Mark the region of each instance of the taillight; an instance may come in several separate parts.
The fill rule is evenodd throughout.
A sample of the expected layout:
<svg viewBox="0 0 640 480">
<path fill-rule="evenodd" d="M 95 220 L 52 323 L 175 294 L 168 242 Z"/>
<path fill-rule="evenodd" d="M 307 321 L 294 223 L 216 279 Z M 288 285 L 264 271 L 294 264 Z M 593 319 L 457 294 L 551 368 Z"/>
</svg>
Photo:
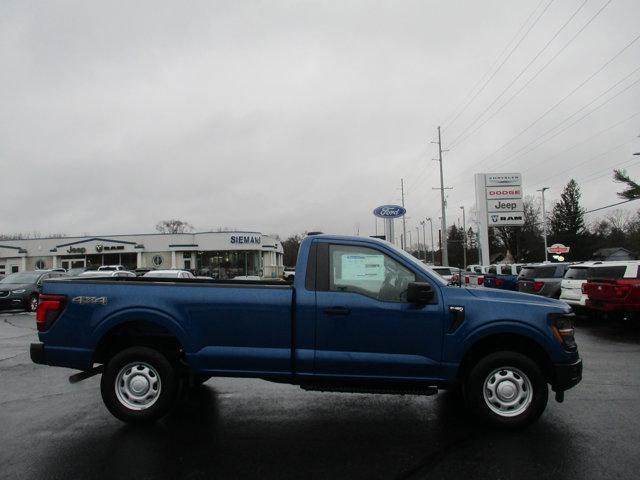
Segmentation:
<svg viewBox="0 0 640 480">
<path fill-rule="evenodd" d="M 478 285 L 483 285 L 484 281 L 484 276 L 478 276 Z"/>
<path fill-rule="evenodd" d="M 540 281 L 534 281 L 533 284 L 533 289 L 535 292 L 539 292 L 543 287 L 544 286 L 544 282 Z"/>
<path fill-rule="evenodd" d="M 41 294 L 39 297 L 39 301 L 36 316 L 36 322 L 38 331 L 47 331 L 57 319 L 64 308 L 66 301 L 66 297 L 62 295 L 53 295 Z"/>
<path fill-rule="evenodd" d="M 465 284 L 469 284 L 470 282 L 470 278 L 469 276 L 465 276 Z"/>
<path fill-rule="evenodd" d="M 495 281 L 495 285 L 498 287 L 502 286 L 504 284 L 504 280 L 499 278 L 498 277 Z"/>
<path fill-rule="evenodd" d="M 563 345 L 568 351 L 573 351 L 577 350 L 577 345 L 574 336 L 574 328 L 573 324 L 574 314 L 552 314 L 552 322 L 551 327 L 555 336 Z"/>
<path fill-rule="evenodd" d="M 614 288 L 614 293 L 616 298 L 624 298 L 628 293 L 630 289 L 630 285 L 615 285 Z"/>
</svg>

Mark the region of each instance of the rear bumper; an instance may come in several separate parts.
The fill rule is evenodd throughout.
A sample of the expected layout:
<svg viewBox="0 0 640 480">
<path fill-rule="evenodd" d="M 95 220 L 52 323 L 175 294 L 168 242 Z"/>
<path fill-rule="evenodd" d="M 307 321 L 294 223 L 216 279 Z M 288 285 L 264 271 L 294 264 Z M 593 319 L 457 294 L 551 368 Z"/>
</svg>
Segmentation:
<svg viewBox="0 0 640 480">
<path fill-rule="evenodd" d="M 44 344 L 40 343 L 32 343 L 30 346 L 30 356 L 33 363 L 40 364 L 45 364 L 45 359 Z"/>
<path fill-rule="evenodd" d="M 30 345 L 30 356 L 33 363 L 39 364 L 72 368 L 82 370 L 86 370 L 92 367 L 93 363 L 93 350 L 77 348 L 52 346 L 37 342 Z"/>
<path fill-rule="evenodd" d="M 621 312 L 636 311 L 640 311 L 640 305 L 632 303 L 618 303 L 596 300 L 589 299 L 586 303 L 587 307 L 597 310 L 607 312 Z"/>
<path fill-rule="evenodd" d="M 575 362 L 570 364 L 557 364 L 554 366 L 555 372 L 555 381 L 553 385 L 553 391 L 565 391 L 577 385 L 582 379 L 583 364 L 581 358 Z"/>
</svg>

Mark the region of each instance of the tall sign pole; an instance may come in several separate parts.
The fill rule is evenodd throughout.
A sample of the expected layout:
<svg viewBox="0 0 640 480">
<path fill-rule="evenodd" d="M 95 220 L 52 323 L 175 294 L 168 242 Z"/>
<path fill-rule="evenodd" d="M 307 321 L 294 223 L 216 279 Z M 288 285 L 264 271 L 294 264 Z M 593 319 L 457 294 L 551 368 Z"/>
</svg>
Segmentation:
<svg viewBox="0 0 640 480">
<path fill-rule="evenodd" d="M 406 223 L 404 215 L 402 216 L 403 236 L 402 249 L 407 250 L 406 241 L 407 236 Z M 401 180 L 401 195 L 402 207 L 405 208 L 404 191 L 404 183 L 402 177 Z"/>
<path fill-rule="evenodd" d="M 542 193 L 542 225 L 543 229 L 544 249 L 544 261 L 548 261 L 547 240 L 547 223 L 546 218 L 545 195 L 545 191 L 549 189 L 549 187 L 543 187 L 542 189 L 536 190 Z"/>
</svg>

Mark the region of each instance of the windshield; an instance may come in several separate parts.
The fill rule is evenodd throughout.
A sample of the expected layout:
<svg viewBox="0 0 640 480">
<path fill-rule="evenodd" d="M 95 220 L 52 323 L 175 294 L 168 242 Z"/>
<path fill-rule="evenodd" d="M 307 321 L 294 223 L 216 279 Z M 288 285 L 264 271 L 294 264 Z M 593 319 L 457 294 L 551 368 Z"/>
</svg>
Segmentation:
<svg viewBox="0 0 640 480">
<path fill-rule="evenodd" d="M 555 278 L 556 274 L 556 266 L 552 265 L 546 265 L 544 266 L 536 266 L 524 267 L 521 271 L 519 278 Z"/>
<path fill-rule="evenodd" d="M 582 280 L 586 280 L 588 277 L 589 267 L 570 267 L 567 271 L 564 278 L 567 279 Z"/>
<path fill-rule="evenodd" d="M 626 271 L 626 265 L 621 265 L 619 266 L 603 266 L 593 267 L 588 269 L 588 278 L 597 278 L 618 279 L 623 278 Z"/>
<path fill-rule="evenodd" d="M 428 268 L 425 264 L 415 257 L 404 251 L 398 248 L 394 245 L 386 241 L 381 241 L 386 245 L 412 265 L 421 272 L 427 273 L 427 277 L 433 279 L 438 282 L 442 285 L 448 285 L 448 282 L 438 275 L 428 274 Z"/>
<path fill-rule="evenodd" d="M 5 284 L 35 284 L 42 275 L 42 273 L 14 273 L 9 275 L 0 281 L 0 283 Z"/>
</svg>

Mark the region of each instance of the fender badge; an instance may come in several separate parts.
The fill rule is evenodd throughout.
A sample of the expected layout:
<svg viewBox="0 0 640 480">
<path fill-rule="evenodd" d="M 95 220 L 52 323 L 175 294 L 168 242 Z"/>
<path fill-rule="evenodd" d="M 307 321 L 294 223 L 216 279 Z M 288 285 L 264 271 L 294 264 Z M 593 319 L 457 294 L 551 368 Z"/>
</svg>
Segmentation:
<svg viewBox="0 0 640 480">
<path fill-rule="evenodd" d="M 77 296 L 72 299 L 72 303 L 83 305 L 89 304 L 98 305 L 107 305 L 108 301 L 107 297 L 99 297 L 81 296 Z"/>
</svg>

